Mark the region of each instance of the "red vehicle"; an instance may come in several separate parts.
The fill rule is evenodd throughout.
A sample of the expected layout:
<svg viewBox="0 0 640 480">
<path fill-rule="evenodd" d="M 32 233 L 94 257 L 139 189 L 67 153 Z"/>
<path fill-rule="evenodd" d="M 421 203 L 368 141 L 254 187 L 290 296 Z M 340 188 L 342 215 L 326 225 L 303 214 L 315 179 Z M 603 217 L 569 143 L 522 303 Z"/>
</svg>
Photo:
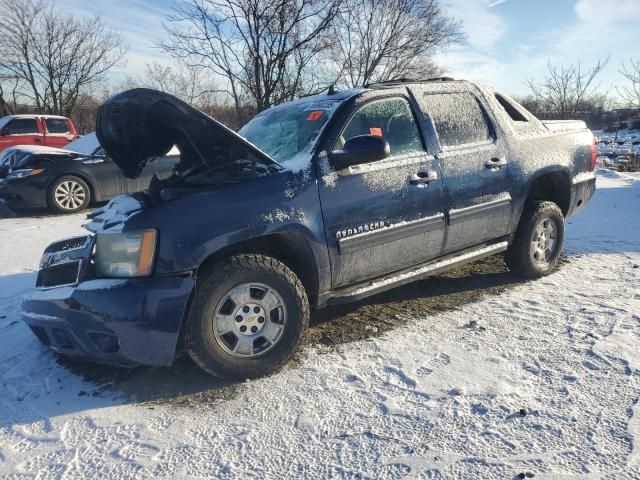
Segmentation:
<svg viewBox="0 0 640 480">
<path fill-rule="evenodd" d="M 17 145 L 41 145 L 59 148 L 63 147 L 70 142 L 78 138 L 78 135 L 74 125 L 70 119 L 64 117 L 51 115 L 11 115 L 0 118 L 0 152 L 9 147 Z"/>
</svg>

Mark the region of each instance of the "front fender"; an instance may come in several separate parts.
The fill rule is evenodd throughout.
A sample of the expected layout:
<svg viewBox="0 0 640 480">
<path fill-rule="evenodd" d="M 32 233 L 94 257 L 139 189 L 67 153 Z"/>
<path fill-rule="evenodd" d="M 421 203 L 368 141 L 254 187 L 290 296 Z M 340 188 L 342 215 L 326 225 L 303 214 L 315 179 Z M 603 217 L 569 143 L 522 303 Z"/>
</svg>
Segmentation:
<svg viewBox="0 0 640 480">
<path fill-rule="evenodd" d="M 143 209 L 126 221 L 123 230 L 128 231 L 155 227 L 159 232 L 159 241 L 157 253 L 156 275 L 164 275 L 195 270 L 207 259 L 218 252 L 237 244 L 276 234 L 286 233 L 303 238 L 310 248 L 319 271 L 330 271 L 323 221 L 316 182 L 303 174 L 285 172 L 183 197 L 155 207 Z M 321 288 L 325 282 L 324 278 L 318 280 Z"/>
</svg>

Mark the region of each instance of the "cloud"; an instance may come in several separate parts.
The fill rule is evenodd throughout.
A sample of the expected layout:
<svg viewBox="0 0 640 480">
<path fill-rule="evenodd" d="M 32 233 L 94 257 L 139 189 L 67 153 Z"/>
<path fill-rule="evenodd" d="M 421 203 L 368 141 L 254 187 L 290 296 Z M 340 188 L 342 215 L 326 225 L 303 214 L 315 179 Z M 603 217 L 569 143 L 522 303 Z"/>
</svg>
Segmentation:
<svg viewBox="0 0 640 480">
<path fill-rule="evenodd" d="M 505 66 L 499 63 L 497 59 L 490 55 L 484 54 L 469 48 L 461 47 L 455 47 L 448 50 L 447 52 L 437 56 L 435 60 L 437 64 L 443 67 L 447 75 L 486 84 L 495 84 L 505 72 Z"/>
<path fill-rule="evenodd" d="M 525 93 L 524 80 L 528 78 L 541 78 L 547 72 L 547 61 L 557 64 L 573 64 L 579 61 L 588 67 L 611 54 L 611 61 L 599 78 L 603 91 L 615 96 L 614 85 L 624 82 L 618 71 L 621 62 L 630 57 L 638 57 L 638 46 L 640 42 L 640 0 L 572 0 L 573 9 L 562 10 L 554 1 L 541 1 L 539 7 L 554 20 L 547 25 L 540 22 L 535 29 L 535 33 L 522 36 L 517 32 L 507 31 L 518 12 L 514 9 L 523 3 L 516 1 L 510 10 L 491 9 L 507 0 L 456 0 L 451 6 L 450 14 L 459 15 L 465 22 L 464 28 L 470 38 L 466 45 L 448 50 L 437 58 L 449 73 L 483 83 L 491 83 L 508 92 L 519 94 Z M 504 17 L 507 13 L 513 16 Z"/>
<path fill-rule="evenodd" d="M 463 24 L 463 29 L 467 37 L 468 44 L 473 48 L 484 50 L 490 49 L 503 37 L 505 30 L 503 18 L 489 10 L 490 3 L 496 3 L 489 0 L 449 0 L 449 4 L 445 4 L 450 15 L 457 19 L 462 20 Z"/>
<path fill-rule="evenodd" d="M 100 16 L 107 27 L 115 31 L 121 35 L 128 48 L 128 52 L 126 58 L 127 62 L 126 66 L 113 69 L 110 76 L 116 82 L 123 80 L 126 76 L 134 76 L 143 74 L 146 64 L 156 60 L 168 62 L 169 58 L 154 46 L 154 42 L 161 40 L 164 36 L 161 23 L 171 11 L 169 2 L 137 0 L 111 0 L 107 2 L 80 0 L 57 0 L 54 8 L 76 16 Z"/>
</svg>

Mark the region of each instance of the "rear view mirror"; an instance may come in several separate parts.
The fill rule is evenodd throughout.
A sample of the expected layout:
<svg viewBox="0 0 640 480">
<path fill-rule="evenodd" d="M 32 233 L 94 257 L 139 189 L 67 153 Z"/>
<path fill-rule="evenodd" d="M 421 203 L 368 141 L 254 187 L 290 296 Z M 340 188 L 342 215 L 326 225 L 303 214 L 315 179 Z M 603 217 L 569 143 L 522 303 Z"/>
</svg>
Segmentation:
<svg viewBox="0 0 640 480">
<path fill-rule="evenodd" d="M 362 135 L 349 138 L 342 149 L 331 152 L 330 158 L 336 170 L 341 170 L 355 165 L 377 161 L 386 158 L 390 155 L 390 147 L 387 141 L 381 136 L 369 135 Z"/>
</svg>

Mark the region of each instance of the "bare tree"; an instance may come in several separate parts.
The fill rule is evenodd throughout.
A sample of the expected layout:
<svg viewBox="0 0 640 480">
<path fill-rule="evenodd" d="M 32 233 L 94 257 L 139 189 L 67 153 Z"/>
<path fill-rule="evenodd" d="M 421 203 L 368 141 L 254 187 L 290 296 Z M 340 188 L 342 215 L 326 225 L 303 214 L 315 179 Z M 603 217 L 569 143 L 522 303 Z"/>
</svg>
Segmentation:
<svg viewBox="0 0 640 480">
<path fill-rule="evenodd" d="M 181 62 L 174 66 L 163 65 L 156 61 L 146 65 L 145 74 L 141 82 L 145 86 L 170 93 L 188 103 L 197 105 L 202 109 L 217 102 L 217 95 L 223 92 L 209 73 L 205 70 L 193 66 L 185 65 Z"/>
<path fill-rule="evenodd" d="M 620 97 L 630 106 L 640 108 L 640 58 L 635 59 L 631 58 L 628 66 L 623 62 L 620 72 L 630 83 L 630 86 L 615 87 Z"/>
<path fill-rule="evenodd" d="M 81 93 L 104 78 L 105 73 L 115 66 L 122 65 L 126 50 L 119 35 L 107 29 L 100 18 L 80 19 L 60 13 L 38 0 L 0 0 L 0 10 L 6 13 L 0 17 L 0 77 L 9 77 L 18 80 L 18 95 L 33 103 L 38 110 L 53 114 L 70 115 Z"/>
<path fill-rule="evenodd" d="M 440 6 L 439 0 L 345 0 L 344 8 L 340 12 L 333 27 L 335 43 L 331 53 L 338 70 L 339 82 L 351 86 L 360 86 L 369 83 L 399 78 L 423 78 L 434 75 L 438 70 L 431 58 L 438 50 L 462 39 L 461 24 L 444 14 Z"/>
<path fill-rule="evenodd" d="M 13 75 L 0 74 L 0 117 L 16 113 L 17 105 L 17 97 L 19 81 Z"/>
<path fill-rule="evenodd" d="M 541 105 L 543 110 L 557 118 L 564 119 L 573 116 L 588 103 L 592 101 L 599 86 L 594 84 L 595 79 L 608 63 L 609 57 L 603 60 L 599 60 L 594 67 L 585 70 L 579 61 L 576 65 L 559 66 L 548 63 L 548 74 L 542 81 L 536 82 L 529 80 L 525 82 L 537 102 Z"/>
<path fill-rule="evenodd" d="M 340 0 L 185 0 L 176 4 L 164 26 L 169 38 L 158 45 L 164 51 L 193 67 L 205 67 L 226 82 L 225 91 L 231 96 L 239 118 L 243 115 L 244 107 L 249 102 L 257 112 L 306 92 L 305 75 L 311 60 L 321 51 L 327 47 L 327 31 L 338 10 Z"/>
</svg>

